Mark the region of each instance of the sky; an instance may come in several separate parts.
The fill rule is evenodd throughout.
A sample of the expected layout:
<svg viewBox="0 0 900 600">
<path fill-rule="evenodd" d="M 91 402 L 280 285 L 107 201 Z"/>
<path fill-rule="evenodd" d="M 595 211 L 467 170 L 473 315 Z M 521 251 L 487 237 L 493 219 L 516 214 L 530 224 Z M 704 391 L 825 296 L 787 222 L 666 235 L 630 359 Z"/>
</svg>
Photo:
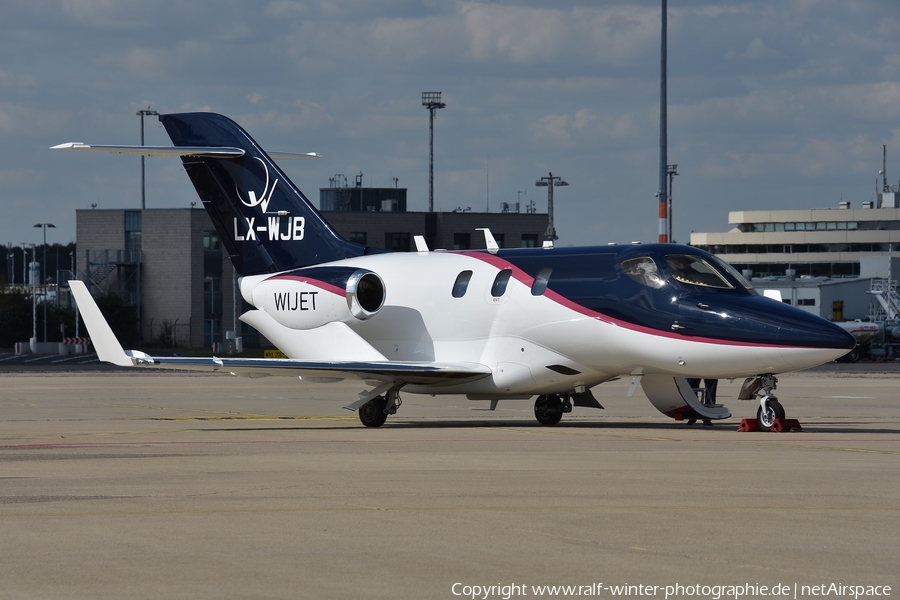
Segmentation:
<svg viewBox="0 0 900 600">
<path fill-rule="evenodd" d="M 555 222 L 561 246 L 656 241 L 658 224 L 660 1 L 602 2 L 539 1 L 469 2 L 446 0 L 211 1 L 4 0 L 0 14 L 0 243 L 40 243 L 43 231 L 33 224 L 52 221 L 48 243 L 75 241 L 75 209 L 141 207 L 139 157 L 48 150 L 57 143 L 140 144 L 141 108 L 162 112 L 215 111 L 233 118 L 267 150 L 322 153 L 321 161 L 288 161 L 281 166 L 314 203 L 333 175 L 362 176 L 365 187 L 408 187 L 408 210 L 428 209 L 428 112 L 421 104 L 421 92 L 441 90 L 446 106 L 435 118 L 435 210 L 499 211 L 502 202 L 534 202 L 539 213 L 547 210 L 547 191 L 534 183 L 552 171 L 570 184 L 554 193 Z M 668 0 L 668 162 L 675 165 L 673 225 L 675 241 L 688 242 L 690 231 L 727 231 L 729 210 L 836 207 L 842 199 L 857 207 L 874 196 L 885 143 L 889 184 L 900 180 L 900 7 L 898 0 L 786 0 L 782 1 Z M 188 207 L 197 197 L 177 158 L 146 158 L 147 208 Z M 144 120 L 147 145 L 171 144 L 155 117 Z"/>
</svg>

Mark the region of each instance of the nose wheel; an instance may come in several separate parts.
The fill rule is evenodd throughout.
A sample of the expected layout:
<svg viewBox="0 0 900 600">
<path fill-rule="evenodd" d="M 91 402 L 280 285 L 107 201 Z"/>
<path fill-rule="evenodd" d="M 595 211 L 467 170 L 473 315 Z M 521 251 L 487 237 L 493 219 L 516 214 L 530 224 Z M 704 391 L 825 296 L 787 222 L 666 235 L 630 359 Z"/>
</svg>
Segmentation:
<svg viewBox="0 0 900 600">
<path fill-rule="evenodd" d="M 757 422 L 761 430 L 766 431 L 771 431 L 776 419 L 785 419 L 785 413 L 784 409 L 775 396 L 764 396 L 761 400 L 757 413 Z"/>
<path fill-rule="evenodd" d="M 759 405 L 757 412 L 757 425 L 761 431 L 772 431 L 776 420 L 785 420 L 785 411 L 773 392 L 777 386 L 777 378 L 771 374 L 767 374 L 745 379 L 739 394 L 739 399 L 744 400 L 758 399 Z"/>
</svg>

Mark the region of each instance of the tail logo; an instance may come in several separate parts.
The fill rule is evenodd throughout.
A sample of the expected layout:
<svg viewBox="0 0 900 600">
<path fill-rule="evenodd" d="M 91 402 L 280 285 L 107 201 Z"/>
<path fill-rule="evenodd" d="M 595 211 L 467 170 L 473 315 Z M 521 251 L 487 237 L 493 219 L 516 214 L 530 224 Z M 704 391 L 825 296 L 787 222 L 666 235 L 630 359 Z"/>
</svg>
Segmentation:
<svg viewBox="0 0 900 600">
<path fill-rule="evenodd" d="M 236 186 L 236 191 L 241 202 L 246 206 L 252 208 L 260 205 L 263 213 L 266 213 L 277 183 L 279 179 L 275 179 L 270 188 L 269 185 L 270 180 L 267 166 L 260 158 L 254 157 L 263 167 L 265 171 L 265 186 L 261 194 L 257 195 L 256 191 L 248 190 L 249 201 L 245 199 L 238 188 Z"/>
<path fill-rule="evenodd" d="M 234 217 L 234 240 L 241 242 L 251 240 L 263 240 L 268 232 L 268 241 L 302 241 L 305 236 L 305 216 L 290 216 L 280 211 L 277 216 L 266 216 L 258 218 L 261 224 L 257 224 L 257 216 L 242 216 L 242 224 L 238 217 Z M 245 199 L 236 185 L 236 192 L 242 204 L 250 208 L 260 206 L 265 216 L 279 179 L 270 182 L 268 169 L 264 161 L 259 158 L 253 157 L 262 164 L 265 174 L 265 186 L 259 195 L 253 189 L 247 192 L 249 199 Z"/>
</svg>

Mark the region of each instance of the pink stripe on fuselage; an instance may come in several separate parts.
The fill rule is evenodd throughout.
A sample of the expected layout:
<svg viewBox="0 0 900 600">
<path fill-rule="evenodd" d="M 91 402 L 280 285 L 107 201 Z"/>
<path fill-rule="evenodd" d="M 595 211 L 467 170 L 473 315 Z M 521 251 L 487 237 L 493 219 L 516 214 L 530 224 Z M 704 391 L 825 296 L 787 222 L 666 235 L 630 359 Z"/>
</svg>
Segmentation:
<svg viewBox="0 0 900 600">
<path fill-rule="evenodd" d="M 638 332 L 665 338 L 730 346 L 781 348 L 795 348 L 794 346 L 738 341 L 695 336 L 687 336 L 671 332 L 655 329 L 614 318 L 587 308 L 568 299 L 548 287 L 543 295 L 553 301 L 571 310 L 588 317 L 613 325 Z M 460 254 L 480 260 L 489 264 L 501 270 L 506 269 L 512 270 L 512 277 L 530 288 L 535 280 L 522 270 L 503 258 L 494 255 L 462 250 Z"/>
<path fill-rule="evenodd" d="M 345 290 L 341 288 L 325 282 L 311 278 L 292 275 L 278 275 L 267 279 L 266 281 L 273 280 L 293 280 L 313 286 L 341 297 L 345 297 L 346 295 Z"/>
</svg>

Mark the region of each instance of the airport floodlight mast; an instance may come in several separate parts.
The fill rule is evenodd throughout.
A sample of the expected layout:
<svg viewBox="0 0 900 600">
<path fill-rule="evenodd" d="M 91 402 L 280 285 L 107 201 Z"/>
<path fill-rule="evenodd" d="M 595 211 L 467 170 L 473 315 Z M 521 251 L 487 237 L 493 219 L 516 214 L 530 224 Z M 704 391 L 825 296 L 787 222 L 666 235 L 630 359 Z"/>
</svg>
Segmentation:
<svg viewBox="0 0 900 600">
<path fill-rule="evenodd" d="M 46 276 L 47 263 L 46 262 L 46 231 L 48 227 L 55 228 L 56 226 L 51 223 L 39 223 L 34 225 L 35 228 L 43 228 L 43 236 L 42 265 L 44 275 Z M 44 324 L 43 337 L 43 342 L 47 343 L 47 309 L 46 286 L 45 277 L 40 277 L 40 269 L 38 278 L 42 283 L 44 290 L 43 315 Z"/>
<path fill-rule="evenodd" d="M 658 202 L 659 222 L 659 242 L 664 243 L 669 242 L 668 207 L 666 184 L 667 168 L 667 85 L 666 77 L 667 69 L 667 0 L 661 0 L 661 58 L 660 81 L 660 105 L 659 164 Z"/>
<path fill-rule="evenodd" d="M 148 105 L 148 108 L 137 111 L 136 115 L 140 116 L 141 124 L 141 146 L 144 146 L 145 141 L 144 134 L 144 117 L 152 115 L 159 116 L 158 112 L 153 110 L 152 111 Z M 145 156 L 141 155 L 141 208 L 145 210 Z"/>
<path fill-rule="evenodd" d="M 429 205 L 428 212 L 434 212 L 433 201 L 433 138 L 433 125 L 436 110 L 447 107 L 445 103 L 441 102 L 441 92 L 422 92 L 422 105 L 426 107 L 429 111 L 430 131 L 430 141 L 429 145 L 430 151 L 429 174 Z"/>
<path fill-rule="evenodd" d="M 675 176 L 680 175 L 677 171 L 677 164 L 673 165 L 668 165 L 667 169 L 668 181 L 668 212 L 667 216 L 668 230 L 668 239 L 670 243 L 675 243 L 673 235 L 673 180 Z"/>
<path fill-rule="evenodd" d="M 568 186 L 569 184 L 560 177 L 552 175 L 552 171 L 545 177 L 541 177 L 535 184 L 536 187 L 548 187 L 548 227 L 545 235 L 545 239 L 552 242 L 558 239 L 554 225 L 553 210 L 553 187 Z"/>
</svg>

